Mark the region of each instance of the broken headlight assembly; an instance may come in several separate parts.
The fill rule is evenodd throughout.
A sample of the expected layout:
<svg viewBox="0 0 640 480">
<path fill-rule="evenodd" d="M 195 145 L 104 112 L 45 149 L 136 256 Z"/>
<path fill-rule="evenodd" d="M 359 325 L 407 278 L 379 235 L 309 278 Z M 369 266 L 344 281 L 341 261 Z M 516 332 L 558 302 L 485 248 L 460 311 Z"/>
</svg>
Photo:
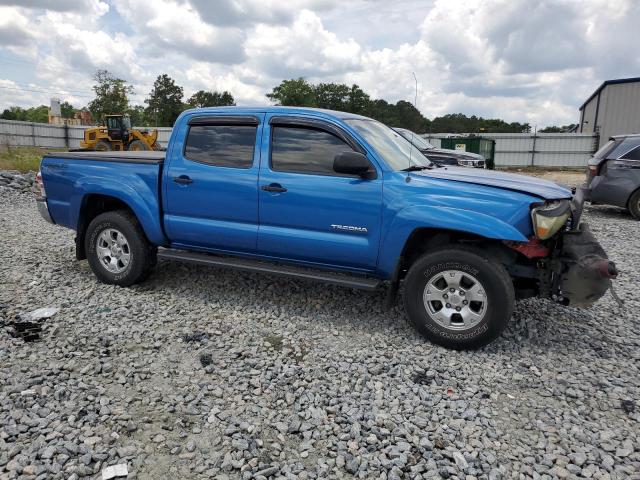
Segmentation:
<svg viewBox="0 0 640 480">
<path fill-rule="evenodd" d="M 554 235 L 565 225 L 571 214 L 571 205 L 569 200 L 554 200 L 535 207 L 531 211 L 531 215 L 534 233 L 537 238 L 541 240 L 546 240 L 550 238 Z"/>
</svg>

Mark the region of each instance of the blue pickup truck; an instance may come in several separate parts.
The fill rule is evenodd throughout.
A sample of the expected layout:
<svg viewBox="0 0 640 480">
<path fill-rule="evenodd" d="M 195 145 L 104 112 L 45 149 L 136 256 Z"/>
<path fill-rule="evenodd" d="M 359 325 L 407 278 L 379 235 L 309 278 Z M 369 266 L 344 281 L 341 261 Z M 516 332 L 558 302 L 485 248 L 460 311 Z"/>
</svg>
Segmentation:
<svg viewBox="0 0 640 480">
<path fill-rule="evenodd" d="M 567 305 L 589 306 L 607 291 L 617 269 L 580 219 L 585 191 L 575 192 L 551 182 L 499 172 L 434 166 L 396 131 L 370 118 L 342 112 L 290 107 L 248 108 L 225 107 L 184 111 L 177 120 L 166 152 L 70 152 L 45 154 L 40 166 L 38 208 L 47 221 L 76 230 L 76 258 L 87 259 L 99 282 L 127 286 L 141 281 L 151 272 L 158 258 L 276 274 L 369 290 L 385 286 L 385 306 L 392 307 L 401 286 L 406 314 L 422 334 L 437 344 L 457 349 L 482 347 L 497 337 L 510 319 L 516 298 L 539 296 Z"/>
</svg>

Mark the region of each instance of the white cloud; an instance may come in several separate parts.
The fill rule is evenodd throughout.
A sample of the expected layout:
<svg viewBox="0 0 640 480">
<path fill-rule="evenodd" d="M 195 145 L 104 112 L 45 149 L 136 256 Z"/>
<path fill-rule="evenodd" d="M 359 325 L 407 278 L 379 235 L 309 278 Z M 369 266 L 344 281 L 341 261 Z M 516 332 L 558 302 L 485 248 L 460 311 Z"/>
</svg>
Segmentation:
<svg viewBox="0 0 640 480">
<path fill-rule="evenodd" d="M 0 46 L 15 53 L 22 54 L 28 54 L 33 48 L 35 41 L 35 36 L 31 29 L 29 19 L 17 9 L 9 7 L 0 6 Z"/>
<path fill-rule="evenodd" d="M 284 76 L 304 76 L 315 78 L 326 75 L 333 76 L 361 69 L 361 47 L 352 39 L 341 40 L 336 34 L 326 30 L 317 14 L 308 10 L 302 10 L 290 26 L 273 26 L 258 24 L 248 37 L 245 48 L 249 64 L 265 72 L 271 77 L 280 79 Z"/>
<path fill-rule="evenodd" d="M 8 84 L 17 92 L 27 84 L 66 94 L 81 106 L 91 94 L 92 74 L 102 67 L 131 82 L 137 89 L 132 101 L 142 103 L 158 74 L 167 73 L 183 86 L 186 97 L 198 89 L 231 90 L 239 104 L 268 103 L 265 94 L 283 79 L 303 76 L 314 82 L 358 83 L 370 95 L 390 101 L 413 100 L 415 87 L 412 72 L 419 78 L 418 106 L 427 117 L 459 112 L 541 125 L 576 122 L 580 103 L 605 79 L 639 75 L 640 58 L 637 54 L 637 27 L 640 23 L 640 3 L 635 0 L 547 1 L 508 0 L 484 1 L 405 0 L 401 2 L 317 0 L 219 0 L 215 2 L 199 0 L 110 0 L 64 0 L 49 3 L 42 0 L 0 0 L 0 55 L 0 110 L 16 102 L 40 101 L 41 95 L 9 95 Z"/>
<path fill-rule="evenodd" d="M 151 9 L 147 0 L 115 0 L 114 4 L 119 14 L 129 22 L 129 26 L 141 37 L 141 48 L 151 55 L 160 56 L 166 51 L 175 51 L 195 60 L 230 64 L 239 63 L 244 60 L 244 52 L 242 46 L 244 38 L 243 31 L 235 27 L 219 27 L 213 26 L 203 21 L 196 10 L 191 5 L 171 0 L 155 0 Z"/>
</svg>

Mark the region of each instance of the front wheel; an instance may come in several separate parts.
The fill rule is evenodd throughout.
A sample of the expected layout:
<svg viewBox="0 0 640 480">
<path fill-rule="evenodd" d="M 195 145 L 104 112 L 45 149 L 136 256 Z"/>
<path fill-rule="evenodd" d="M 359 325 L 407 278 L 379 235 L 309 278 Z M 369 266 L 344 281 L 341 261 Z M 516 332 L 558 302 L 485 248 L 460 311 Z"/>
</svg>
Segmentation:
<svg viewBox="0 0 640 480">
<path fill-rule="evenodd" d="M 147 144 L 141 140 L 134 140 L 128 145 L 127 150 L 132 151 L 145 151 L 149 150 L 149 148 Z"/>
<path fill-rule="evenodd" d="M 98 279 L 104 283 L 125 286 L 131 285 L 144 279 L 150 272 L 156 262 L 156 248 L 149 243 L 140 225 L 134 215 L 125 210 L 119 210 L 102 213 L 92 220 L 87 229 L 85 237 L 85 249 L 90 267 Z"/>
<path fill-rule="evenodd" d="M 423 255 L 411 267 L 405 279 L 404 303 L 407 314 L 416 327 L 428 340 L 448 348 L 461 349 L 473 349 L 486 345 L 499 336 L 506 326 L 513 312 L 515 297 L 513 285 L 509 275 L 501 264 L 486 258 L 480 251 L 461 247 L 456 247 L 436 251 Z"/>
</svg>

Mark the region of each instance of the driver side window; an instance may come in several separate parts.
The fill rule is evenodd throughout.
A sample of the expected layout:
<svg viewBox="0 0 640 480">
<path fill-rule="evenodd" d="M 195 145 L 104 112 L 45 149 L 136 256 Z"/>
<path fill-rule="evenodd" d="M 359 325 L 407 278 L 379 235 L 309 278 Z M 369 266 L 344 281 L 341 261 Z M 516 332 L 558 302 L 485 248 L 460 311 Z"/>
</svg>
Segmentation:
<svg viewBox="0 0 640 480">
<path fill-rule="evenodd" d="M 272 134 L 271 169 L 275 171 L 308 174 L 339 176 L 345 176 L 335 172 L 333 168 L 334 159 L 337 154 L 354 150 L 339 138 L 323 130 L 307 127 L 274 126 Z"/>
</svg>

